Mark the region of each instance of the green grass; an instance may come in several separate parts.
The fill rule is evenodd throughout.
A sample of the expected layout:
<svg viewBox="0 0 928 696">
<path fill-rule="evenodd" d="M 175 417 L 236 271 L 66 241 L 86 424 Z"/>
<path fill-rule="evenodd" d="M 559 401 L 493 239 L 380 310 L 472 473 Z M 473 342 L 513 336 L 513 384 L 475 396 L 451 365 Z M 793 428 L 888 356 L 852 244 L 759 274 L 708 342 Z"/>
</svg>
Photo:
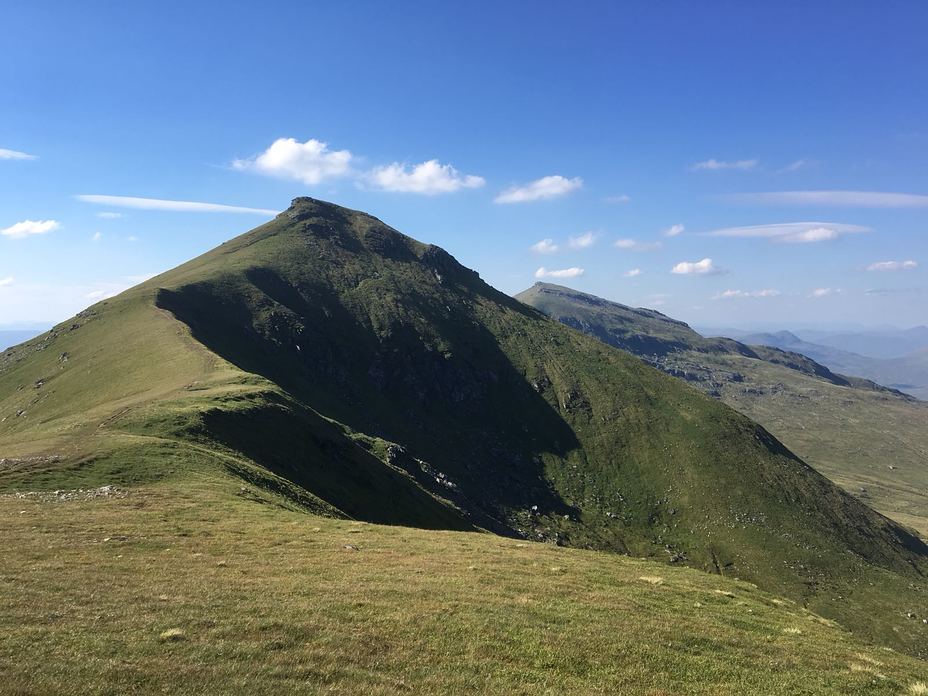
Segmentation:
<svg viewBox="0 0 928 696">
<path fill-rule="evenodd" d="M 862 641 L 820 617 L 744 582 L 601 552 L 566 549 L 483 534 L 427 531 L 320 517 L 288 508 L 290 501 L 218 473 L 119 491 L 124 496 L 62 502 L 0 496 L 0 593 L 0 652 L 1 692 L 18 694 L 164 692 L 211 694 L 332 693 L 665 694 L 899 694 L 926 677 L 925 662 Z"/>
<path fill-rule="evenodd" d="M 876 642 L 924 655 L 928 626 L 906 619 L 905 612 L 923 612 L 927 551 L 918 539 L 842 492 L 745 417 L 618 350 L 555 322 L 489 287 L 444 252 L 410 239 L 366 215 L 309 199 L 298 199 L 290 210 L 269 223 L 91 310 L 0 359 L 0 459 L 0 492 L 109 485 L 185 487 L 205 476 L 227 475 L 285 501 L 290 510 L 432 529 L 485 529 L 516 537 L 639 556 L 749 581 L 809 608 Z M 239 509 L 201 500 L 204 515 L 235 518 Z"/>
</svg>

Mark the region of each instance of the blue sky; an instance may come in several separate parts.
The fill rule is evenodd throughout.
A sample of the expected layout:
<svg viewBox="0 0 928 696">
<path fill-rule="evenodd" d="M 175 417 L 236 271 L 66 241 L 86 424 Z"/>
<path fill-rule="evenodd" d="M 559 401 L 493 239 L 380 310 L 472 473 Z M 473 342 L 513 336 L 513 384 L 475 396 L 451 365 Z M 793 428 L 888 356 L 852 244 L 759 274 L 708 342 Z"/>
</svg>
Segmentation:
<svg viewBox="0 0 928 696">
<path fill-rule="evenodd" d="M 785 326 L 844 323 L 911 325 L 928 321 L 928 82 L 924 49 L 928 4 L 831 2 L 589 3 L 264 2 L 54 3 L 39 0 L 0 10 L 0 325 L 61 321 L 88 304 L 200 253 L 268 219 L 267 212 L 180 209 L 177 204 L 79 196 L 126 197 L 280 210 L 296 195 L 311 195 L 370 212 L 415 238 L 441 245 L 499 289 L 514 293 L 536 282 L 536 275 L 628 304 L 653 307 L 696 325 Z"/>
</svg>

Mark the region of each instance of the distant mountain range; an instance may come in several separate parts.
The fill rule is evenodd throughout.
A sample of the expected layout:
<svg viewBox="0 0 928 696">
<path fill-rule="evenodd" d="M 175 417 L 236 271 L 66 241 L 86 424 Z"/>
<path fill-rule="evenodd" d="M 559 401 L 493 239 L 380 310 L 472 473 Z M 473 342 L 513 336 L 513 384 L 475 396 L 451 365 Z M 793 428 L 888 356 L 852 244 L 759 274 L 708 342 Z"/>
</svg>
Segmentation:
<svg viewBox="0 0 928 696">
<path fill-rule="evenodd" d="M 928 326 L 918 326 L 906 329 L 889 328 L 854 331 L 818 331 L 807 329 L 794 332 L 804 340 L 872 358 L 891 359 L 903 357 L 928 348 Z"/>
<path fill-rule="evenodd" d="M 876 343 L 880 341 L 876 334 L 845 334 L 821 338 L 831 343 L 813 342 L 787 330 L 773 333 L 742 334 L 737 337 L 744 343 L 764 345 L 803 354 L 838 372 L 863 377 L 907 393 L 923 400 L 928 400 L 928 346 L 928 341 L 914 352 L 900 357 L 872 357 Z M 884 355 L 917 346 L 928 329 L 917 327 L 906 332 L 884 333 L 888 347 L 883 349 Z M 859 345 L 871 351 L 869 356 L 838 348 L 835 344 L 844 345 Z"/>
<path fill-rule="evenodd" d="M 407 237 L 370 215 L 309 198 L 299 198 L 275 219 L 125 293 L 94 305 L 51 330 L 0 355 L 0 492 L 73 489 L 107 485 L 152 488 L 167 480 L 185 487 L 183 506 L 195 505 L 196 491 L 211 484 L 232 504 L 204 506 L 202 519 L 231 516 L 249 489 L 274 492 L 299 509 L 335 517 L 430 529 L 486 531 L 539 542 L 644 557 L 740 578 L 795 601 L 874 641 L 926 656 L 923 625 L 899 612 L 922 605 L 928 586 L 928 547 L 913 530 L 882 515 L 826 478 L 759 423 L 639 359 L 556 321 L 491 287 L 442 249 Z M 892 412 L 915 402 L 864 380 L 843 377 L 802 356 L 720 340 L 697 342 L 685 326 L 655 314 L 635 314 L 667 334 L 642 338 L 641 351 L 664 369 L 759 407 L 794 402 L 814 437 L 836 445 L 834 415 L 817 423 L 809 406 L 819 392 L 829 394 L 820 411 L 851 401 L 851 412 L 874 418 L 874 403 Z M 873 472 L 874 480 L 891 478 L 884 459 Z M 856 443 L 879 457 L 881 442 Z"/>
</svg>

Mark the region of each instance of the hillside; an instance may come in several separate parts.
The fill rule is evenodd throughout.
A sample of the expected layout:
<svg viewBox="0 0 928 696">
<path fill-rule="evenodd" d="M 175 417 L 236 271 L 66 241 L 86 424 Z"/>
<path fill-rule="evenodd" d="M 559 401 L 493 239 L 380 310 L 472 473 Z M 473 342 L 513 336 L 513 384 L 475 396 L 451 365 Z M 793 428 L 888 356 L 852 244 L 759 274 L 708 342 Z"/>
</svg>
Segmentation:
<svg viewBox="0 0 928 696">
<path fill-rule="evenodd" d="M 928 349 L 918 350 L 909 355 L 893 358 L 874 358 L 844 351 L 830 346 L 805 341 L 787 330 L 773 333 L 749 334 L 738 337 L 743 343 L 765 345 L 803 354 L 819 362 L 840 373 L 862 377 L 886 385 L 923 400 L 928 400 Z"/>
<path fill-rule="evenodd" d="M 229 693 L 427 694 L 700 694 L 714 696 L 822 694 L 917 695 L 927 681 L 924 661 L 866 643 L 827 620 L 745 582 L 609 553 L 567 549 L 482 534 L 425 531 L 320 517 L 293 509 L 289 500 L 254 485 L 229 480 L 218 461 L 193 480 L 113 490 L 108 494 L 0 495 L 0 589 L 2 694 Z"/>
<path fill-rule="evenodd" d="M 645 361 L 721 400 L 760 423 L 808 463 L 881 512 L 928 535 L 928 406 L 863 380 L 837 374 L 805 356 L 758 345 L 749 345 L 725 338 L 704 338 L 685 324 L 648 309 L 636 309 L 559 286 L 541 283 L 518 295 L 518 299 L 575 328 L 641 357 Z M 770 338 L 799 348 L 779 333 Z"/>
<path fill-rule="evenodd" d="M 7 491 L 114 485 L 135 487 L 195 482 L 216 468 L 250 486 L 284 496 L 296 510 L 381 523 L 450 530 L 487 529 L 507 536 L 640 556 L 741 578 L 796 601 L 871 639 L 923 654 L 928 626 L 906 615 L 923 613 L 928 548 L 915 537 L 834 486 L 752 421 L 629 355 L 562 325 L 488 286 L 441 249 L 412 240 L 368 215 L 302 197 L 276 219 L 111 300 L 100 303 L 0 358 L 0 486 Z"/>
</svg>

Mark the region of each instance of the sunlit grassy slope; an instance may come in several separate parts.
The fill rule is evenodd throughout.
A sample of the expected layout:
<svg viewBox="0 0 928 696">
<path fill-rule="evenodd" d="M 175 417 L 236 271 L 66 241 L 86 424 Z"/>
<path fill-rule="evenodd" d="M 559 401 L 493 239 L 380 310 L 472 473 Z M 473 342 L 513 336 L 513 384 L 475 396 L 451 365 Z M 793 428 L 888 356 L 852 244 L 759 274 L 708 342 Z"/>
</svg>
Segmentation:
<svg viewBox="0 0 928 696">
<path fill-rule="evenodd" d="M 694 570 L 600 552 L 574 550 L 477 533 L 427 531 L 320 517 L 296 510 L 289 499 L 226 476 L 221 461 L 202 461 L 198 473 L 180 484 L 167 482 L 113 491 L 105 498 L 61 500 L 71 493 L 20 497 L 0 495 L 0 668 L 2 693 L 391 694 L 397 693 L 790 695 L 805 694 L 913 694 L 928 672 L 923 661 L 865 642 L 823 618 L 746 583 Z"/>
<path fill-rule="evenodd" d="M 928 537 L 928 405 L 867 382 L 837 375 L 801 355 L 760 346 L 748 346 L 729 339 L 704 338 L 684 324 L 651 310 L 635 309 L 563 287 L 539 283 L 519 295 L 519 299 L 572 326 L 625 350 L 717 397 L 763 425 L 800 457 L 850 492 L 883 513 L 918 530 L 923 537 Z"/>
<path fill-rule="evenodd" d="M 906 616 L 925 613 L 926 547 L 914 536 L 838 489 L 747 418 L 627 354 L 559 324 L 491 288 L 439 248 L 413 241 L 367 215 L 310 199 L 299 199 L 275 220 L 112 300 L 100 303 L 50 332 L 2 355 L 0 376 L 0 492 L 96 486 L 188 486 L 211 467 L 259 489 L 285 497 L 295 511 L 447 531 L 485 529 L 513 537 L 633 555 L 746 580 L 798 602 L 871 640 L 922 655 L 928 648 L 928 626 Z M 207 515 L 237 515 L 237 508 L 204 510 Z"/>
</svg>

